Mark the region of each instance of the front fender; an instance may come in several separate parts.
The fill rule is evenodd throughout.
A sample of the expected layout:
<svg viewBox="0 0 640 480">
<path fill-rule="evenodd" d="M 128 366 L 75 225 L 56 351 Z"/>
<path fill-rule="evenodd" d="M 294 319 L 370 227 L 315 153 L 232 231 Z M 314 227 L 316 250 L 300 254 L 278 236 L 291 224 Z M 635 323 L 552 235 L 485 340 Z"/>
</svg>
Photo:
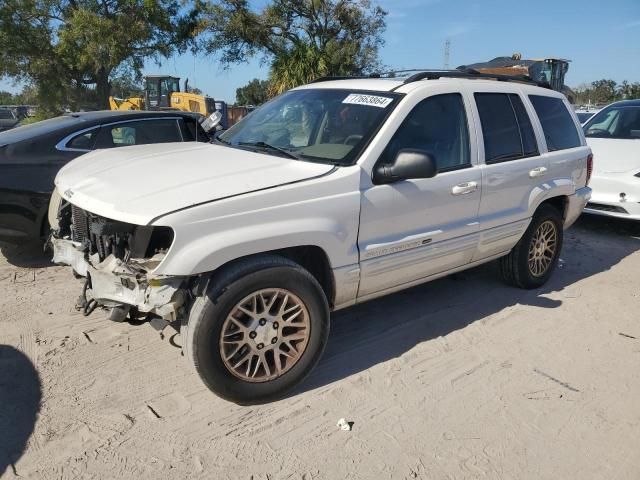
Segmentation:
<svg viewBox="0 0 640 480">
<path fill-rule="evenodd" d="M 176 231 L 176 238 L 167 257 L 154 272 L 154 274 L 182 276 L 193 275 L 213 271 L 233 260 L 251 255 L 292 247 L 305 246 L 317 246 L 327 254 L 332 268 L 340 267 L 336 263 L 357 263 L 357 253 L 354 242 L 349 239 L 349 235 L 344 226 L 335 221 L 319 218 L 308 218 L 292 221 L 277 221 L 259 225 L 251 225 L 223 231 L 224 233 L 213 232 L 188 240 L 180 235 L 180 231 Z"/>
<path fill-rule="evenodd" d="M 219 201 L 172 213 L 158 220 L 154 225 L 170 226 L 175 232 L 174 241 L 166 256 L 153 273 L 161 275 L 194 275 L 212 271 L 230 261 L 250 255 L 299 246 L 317 246 L 325 252 L 333 269 L 358 263 L 357 239 L 360 205 L 359 170 L 357 166 L 341 169 L 330 176 Z"/>
</svg>

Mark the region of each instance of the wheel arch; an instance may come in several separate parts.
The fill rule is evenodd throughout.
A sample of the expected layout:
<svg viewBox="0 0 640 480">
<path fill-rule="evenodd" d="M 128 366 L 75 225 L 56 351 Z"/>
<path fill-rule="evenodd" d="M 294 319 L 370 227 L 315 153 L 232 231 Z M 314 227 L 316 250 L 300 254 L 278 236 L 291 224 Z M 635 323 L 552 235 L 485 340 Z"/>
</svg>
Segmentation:
<svg viewBox="0 0 640 480">
<path fill-rule="evenodd" d="M 237 265 L 269 256 L 278 256 L 289 260 L 301 266 L 311 274 L 321 286 L 330 307 L 333 307 L 336 295 L 336 290 L 334 274 L 327 254 L 324 249 L 316 245 L 301 245 L 249 254 L 228 261 L 221 265 L 215 270 L 201 276 L 207 279 L 221 275 L 230 270 L 234 269 Z"/>
<path fill-rule="evenodd" d="M 569 203 L 569 197 L 566 195 L 559 195 L 547 199 L 542 202 L 538 206 L 536 210 L 540 208 L 540 206 L 546 204 L 552 206 L 557 209 L 560 213 L 564 222 L 566 218 L 567 210 Z"/>
</svg>

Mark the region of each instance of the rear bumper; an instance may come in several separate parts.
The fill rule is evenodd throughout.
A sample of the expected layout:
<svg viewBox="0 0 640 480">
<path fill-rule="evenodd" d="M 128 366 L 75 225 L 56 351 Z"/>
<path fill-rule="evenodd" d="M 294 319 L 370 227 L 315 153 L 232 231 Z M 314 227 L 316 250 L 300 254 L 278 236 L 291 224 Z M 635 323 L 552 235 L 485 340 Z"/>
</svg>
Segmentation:
<svg viewBox="0 0 640 480">
<path fill-rule="evenodd" d="M 111 255 L 101 262 L 94 265 L 92 257 L 88 259 L 80 243 L 65 239 L 52 238 L 50 242 L 53 250 L 53 262 L 57 264 L 70 265 L 78 275 L 89 277 L 90 281 L 90 287 L 87 291 L 87 299 L 94 299 L 100 306 L 111 307 L 126 305 L 136 307 L 140 313 L 151 313 L 171 321 L 180 317 L 181 309 L 185 302 L 185 293 L 184 286 L 186 279 L 182 277 L 165 277 L 148 275 Z"/>
<path fill-rule="evenodd" d="M 564 229 L 569 228 L 578 218 L 580 216 L 592 195 L 592 191 L 590 187 L 582 187 L 584 188 L 577 189 L 574 194 L 569 197 L 567 208 L 565 215 Z"/>
</svg>

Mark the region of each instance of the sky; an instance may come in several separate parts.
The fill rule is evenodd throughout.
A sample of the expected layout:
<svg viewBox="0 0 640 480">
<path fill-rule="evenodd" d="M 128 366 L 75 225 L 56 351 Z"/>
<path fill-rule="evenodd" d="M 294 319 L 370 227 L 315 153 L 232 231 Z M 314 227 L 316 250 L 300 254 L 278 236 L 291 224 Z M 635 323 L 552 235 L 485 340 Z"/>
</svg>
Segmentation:
<svg viewBox="0 0 640 480">
<path fill-rule="evenodd" d="M 559 57 L 572 60 L 564 83 L 574 87 L 587 82 L 604 78 L 620 81 L 640 82 L 640 0 L 534 0 L 373 0 L 378 2 L 388 13 L 386 30 L 384 34 L 385 44 L 380 53 L 382 62 L 392 69 L 425 68 L 443 68 L 445 39 L 450 39 L 450 67 L 490 60 L 498 56 L 509 56 L 515 52 L 521 53 L 523 58 Z M 187 54 L 164 60 L 161 66 L 149 61 L 143 73 L 165 73 L 189 79 L 189 85 L 199 88 L 212 97 L 230 102 L 234 101 L 236 88 L 244 85 L 254 78 L 267 79 L 268 65 L 261 63 L 259 59 L 248 59 L 246 63 L 222 69 L 217 58 Z M 6 80 L 0 80 L 0 90 L 18 91 L 19 87 Z M 254 0 L 254 4 L 263 3 L 267 0 Z"/>
</svg>

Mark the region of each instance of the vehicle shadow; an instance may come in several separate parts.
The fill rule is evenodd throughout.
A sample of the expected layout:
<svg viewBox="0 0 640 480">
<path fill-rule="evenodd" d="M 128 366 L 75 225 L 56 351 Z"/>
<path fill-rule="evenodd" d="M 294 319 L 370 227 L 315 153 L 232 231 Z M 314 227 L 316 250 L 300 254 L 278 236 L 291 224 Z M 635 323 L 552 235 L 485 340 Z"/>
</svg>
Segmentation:
<svg viewBox="0 0 640 480">
<path fill-rule="evenodd" d="M 523 290 L 507 286 L 500 279 L 498 265 L 494 262 L 335 313 L 332 317 L 330 338 L 320 363 L 305 382 L 294 391 L 293 395 L 324 386 L 400 356 L 418 344 L 446 335 L 511 306 L 518 304 L 547 308 L 558 308 L 563 301 L 544 297 L 550 293 L 566 290 L 580 280 L 609 269 L 640 248 L 640 226 L 610 219 L 585 217 L 565 233 L 565 241 L 559 265 L 549 282 L 541 288 L 533 290 Z"/>
<path fill-rule="evenodd" d="M 18 245 L 0 242 L 0 253 L 5 258 L 8 263 L 17 267 L 26 268 L 42 268 L 55 265 L 51 261 L 52 255 L 49 250 L 44 251 L 43 243 L 38 241 L 32 241 L 27 243 Z"/>
<path fill-rule="evenodd" d="M 18 350 L 8 345 L 0 345 L 0 478 L 10 466 L 13 470 L 13 474 L 17 476 L 15 465 L 25 451 L 29 439 L 34 430 L 41 403 L 42 389 L 38 373 L 28 357 Z"/>
</svg>

